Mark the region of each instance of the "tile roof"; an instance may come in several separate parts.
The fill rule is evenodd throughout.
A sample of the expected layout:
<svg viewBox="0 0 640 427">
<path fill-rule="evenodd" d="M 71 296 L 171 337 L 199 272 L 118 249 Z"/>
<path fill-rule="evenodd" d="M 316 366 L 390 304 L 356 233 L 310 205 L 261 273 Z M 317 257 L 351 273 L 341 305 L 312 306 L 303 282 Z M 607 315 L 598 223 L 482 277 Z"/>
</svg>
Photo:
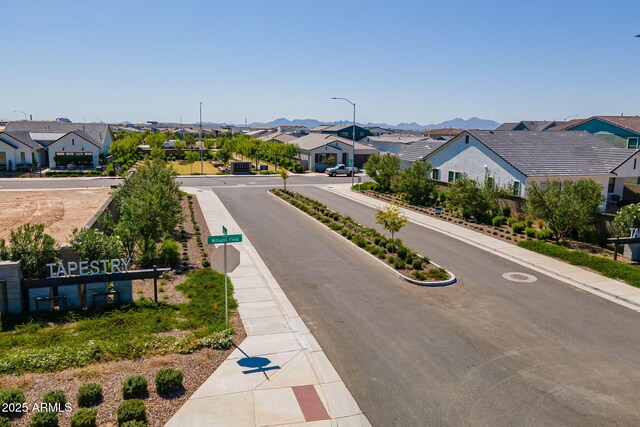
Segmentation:
<svg viewBox="0 0 640 427">
<path fill-rule="evenodd" d="M 336 141 L 341 142 L 350 146 L 354 143 L 352 140 L 336 136 L 337 135 L 329 134 L 312 133 L 291 141 L 291 143 L 298 145 L 301 150 L 310 151 Z M 358 150 L 377 151 L 376 148 L 362 143 L 356 142 L 354 147 Z"/>
<path fill-rule="evenodd" d="M 615 147 L 587 132 L 572 131 L 562 132 L 479 131 L 470 130 L 469 133 L 507 162 L 527 176 L 578 176 L 608 174 L 619 165 L 633 155 L 635 151 Z"/>
<path fill-rule="evenodd" d="M 365 138 L 370 142 L 387 143 L 406 144 L 427 139 L 427 137 L 417 136 L 410 136 L 394 134 L 385 134 L 380 136 L 370 136 Z"/>
<path fill-rule="evenodd" d="M 602 120 L 616 125 L 636 133 L 640 133 L 640 116 L 597 116 L 594 118 L 598 118 Z"/>
<path fill-rule="evenodd" d="M 274 132 L 266 135 L 260 136 L 259 139 L 263 141 L 276 141 L 286 143 L 290 142 L 295 139 L 297 139 L 297 137 L 287 133 L 279 132 Z"/>
<path fill-rule="evenodd" d="M 66 134 L 70 132 L 79 131 L 85 132 L 92 138 L 92 142 L 97 142 L 100 147 L 104 146 L 106 135 L 110 130 L 108 124 L 98 123 L 71 123 L 44 121 L 26 121 L 22 120 L 9 122 L 4 130 L 9 132 L 18 131 L 25 131 L 33 133 L 55 133 Z"/>
<path fill-rule="evenodd" d="M 444 145 L 447 141 L 431 140 L 422 140 L 413 142 L 404 146 L 398 155 L 401 161 L 413 162 L 419 159 L 423 159 L 434 151 L 438 148 Z"/>
<path fill-rule="evenodd" d="M 507 130 L 511 131 L 515 129 L 515 127 L 519 125 L 521 123 L 519 122 L 506 122 L 502 124 L 495 130 L 504 131 L 502 130 Z"/>
<path fill-rule="evenodd" d="M 35 149 L 43 148 L 39 143 L 33 140 L 29 132 L 24 131 L 20 131 L 8 132 L 5 131 L 4 133 L 12 138 L 21 142 L 30 148 Z"/>
<path fill-rule="evenodd" d="M 579 118 L 563 122 L 556 122 L 559 123 L 555 126 L 547 130 L 556 131 L 563 131 L 577 124 L 586 120 L 587 119 L 583 119 Z"/>
</svg>

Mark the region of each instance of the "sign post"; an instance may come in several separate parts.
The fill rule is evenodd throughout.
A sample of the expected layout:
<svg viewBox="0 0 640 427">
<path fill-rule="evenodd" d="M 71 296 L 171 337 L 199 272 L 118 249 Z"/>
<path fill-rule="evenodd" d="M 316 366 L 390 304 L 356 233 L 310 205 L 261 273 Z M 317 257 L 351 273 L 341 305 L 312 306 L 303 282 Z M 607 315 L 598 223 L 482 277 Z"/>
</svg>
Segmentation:
<svg viewBox="0 0 640 427">
<path fill-rule="evenodd" d="M 222 235 L 208 237 L 208 244 L 217 244 L 222 243 L 224 246 L 224 264 L 223 270 L 224 278 L 225 300 L 225 328 L 228 328 L 228 305 L 227 264 L 227 243 L 238 243 L 242 242 L 242 234 L 235 234 L 229 235 L 226 227 L 222 226 Z"/>
</svg>

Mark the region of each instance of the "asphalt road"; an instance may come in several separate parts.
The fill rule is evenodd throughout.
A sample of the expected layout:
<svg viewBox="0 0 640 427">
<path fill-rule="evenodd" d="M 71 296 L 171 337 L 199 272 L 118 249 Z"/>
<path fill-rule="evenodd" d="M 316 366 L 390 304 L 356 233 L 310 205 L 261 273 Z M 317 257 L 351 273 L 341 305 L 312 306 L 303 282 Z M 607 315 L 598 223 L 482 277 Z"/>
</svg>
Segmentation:
<svg viewBox="0 0 640 427">
<path fill-rule="evenodd" d="M 106 177 L 78 178 L 0 178 L 0 190 L 45 189 L 82 188 L 89 187 L 109 187 L 113 185 L 119 185 L 122 181 L 121 179 Z M 282 180 L 279 175 L 255 175 L 241 176 L 221 175 L 216 177 L 186 176 L 177 178 L 181 185 L 195 187 L 214 187 L 253 186 L 275 186 L 282 185 Z M 347 183 L 352 181 L 350 177 L 329 177 L 325 175 L 292 175 L 287 179 L 287 186 L 296 187 L 302 185 L 336 183 Z M 367 176 L 361 173 L 360 177 L 363 182 L 369 181 Z"/>
<path fill-rule="evenodd" d="M 264 188 L 233 188 L 215 190 L 266 262 L 285 292 L 318 340 L 373 426 L 490 425 L 567 426 L 640 425 L 640 347 L 639 314 L 456 240 L 410 223 L 399 235 L 407 244 L 455 272 L 460 282 L 445 288 L 422 288 L 400 281 L 380 264 L 320 224 L 269 195 Z M 311 186 L 296 188 L 367 225 L 373 225 L 374 210 Z M 502 273 L 515 271 L 533 274 L 539 279 L 533 283 L 517 283 L 502 279 Z"/>
</svg>

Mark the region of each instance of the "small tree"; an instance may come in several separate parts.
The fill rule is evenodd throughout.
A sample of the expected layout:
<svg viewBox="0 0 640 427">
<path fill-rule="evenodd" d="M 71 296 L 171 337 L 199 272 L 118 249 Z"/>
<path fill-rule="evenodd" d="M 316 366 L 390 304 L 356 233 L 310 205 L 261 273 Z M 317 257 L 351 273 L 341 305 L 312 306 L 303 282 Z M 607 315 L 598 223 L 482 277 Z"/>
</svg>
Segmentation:
<svg viewBox="0 0 640 427">
<path fill-rule="evenodd" d="M 120 258 L 124 252 L 122 244 L 117 236 L 110 236 L 93 229 L 82 229 L 74 228 L 69 238 L 69 242 L 81 259 L 86 261 L 91 260 L 114 259 Z"/>
<path fill-rule="evenodd" d="M 195 151 L 191 150 L 186 153 L 185 158 L 185 163 L 191 165 L 191 172 L 193 172 L 193 164 L 199 160 L 199 153 Z"/>
<path fill-rule="evenodd" d="M 393 243 L 394 251 L 395 253 L 395 234 L 405 226 L 407 222 L 407 218 L 397 205 L 387 205 L 383 208 L 378 208 L 376 211 L 376 223 L 380 225 L 391 234 L 391 240 Z"/>
<path fill-rule="evenodd" d="M 425 204 L 429 199 L 431 194 L 435 188 L 435 183 L 429 177 L 432 170 L 432 165 L 419 159 L 415 161 L 411 167 L 402 169 L 400 173 L 397 186 L 398 190 L 406 194 L 410 202 L 416 204 Z"/>
<path fill-rule="evenodd" d="M 282 178 L 284 186 L 284 190 L 286 190 L 286 181 L 289 177 L 288 170 L 284 167 L 280 169 L 280 177 Z"/>
<path fill-rule="evenodd" d="M 388 153 L 383 155 L 375 154 L 371 155 L 368 160 L 364 165 L 364 168 L 367 173 L 378 185 L 378 189 L 381 191 L 389 191 L 394 189 L 400 170 L 400 158 L 394 155 Z"/>
<path fill-rule="evenodd" d="M 44 224 L 34 224 L 26 223 L 11 231 L 10 236 L 10 251 L 11 259 L 15 261 L 22 260 L 22 269 L 24 277 L 28 279 L 43 277 L 46 275 L 46 264 L 55 262 L 58 255 L 55 239 L 44 231 Z"/>
<path fill-rule="evenodd" d="M 615 228 L 616 235 L 619 237 L 629 236 L 631 228 L 640 228 L 640 204 L 633 204 L 622 207 L 613 221 L 613 224 Z M 1 250 L 1 241 L 0 243 L 0 252 Z M 1 258 L 1 251 L 0 256 Z"/>
<path fill-rule="evenodd" d="M 182 157 L 183 152 L 186 147 L 186 142 L 181 140 L 175 140 L 173 144 L 176 154 L 178 158 Z"/>
<path fill-rule="evenodd" d="M 575 229 L 592 224 L 598 215 L 600 206 L 603 202 L 602 187 L 591 179 L 583 179 L 576 181 L 547 181 L 546 188 L 542 188 L 533 182 L 527 193 L 526 211 L 531 217 L 542 218 L 553 232 L 556 241 L 560 241 Z"/>
<path fill-rule="evenodd" d="M 152 146 L 150 155 L 152 159 L 157 160 L 164 160 L 166 157 L 166 150 L 162 147 L 153 147 Z"/>
</svg>

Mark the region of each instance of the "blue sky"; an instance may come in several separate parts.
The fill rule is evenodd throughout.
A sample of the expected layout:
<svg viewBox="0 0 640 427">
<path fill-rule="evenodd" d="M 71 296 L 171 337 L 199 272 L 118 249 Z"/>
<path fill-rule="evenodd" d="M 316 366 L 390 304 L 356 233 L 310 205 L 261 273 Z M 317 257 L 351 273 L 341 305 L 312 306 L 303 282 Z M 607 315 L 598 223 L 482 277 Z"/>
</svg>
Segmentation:
<svg viewBox="0 0 640 427">
<path fill-rule="evenodd" d="M 73 120 L 139 121 L 198 121 L 198 102 L 203 101 L 203 120 L 221 122 L 268 121 L 279 117 L 329 120 L 350 119 L 352 111 L 347 103 L 330 100 L 331 96 L 348 97 L 357 103 L 358 122 L 401 122 L 435 123 L 456 117 L 476 116 L 501 121 L 558 119 L 599 114 L 640 114 L 640 37 L 640 2 L 635 0 L 599 1 L 508 1 L 288 1 L 34 1 L 0 0 L 3 18 L 0 33 L 2 64 L 0 68 L 0 119 L 19 119 L 23 110 L 38 120 L 66 116 Z"/>
</svg>

